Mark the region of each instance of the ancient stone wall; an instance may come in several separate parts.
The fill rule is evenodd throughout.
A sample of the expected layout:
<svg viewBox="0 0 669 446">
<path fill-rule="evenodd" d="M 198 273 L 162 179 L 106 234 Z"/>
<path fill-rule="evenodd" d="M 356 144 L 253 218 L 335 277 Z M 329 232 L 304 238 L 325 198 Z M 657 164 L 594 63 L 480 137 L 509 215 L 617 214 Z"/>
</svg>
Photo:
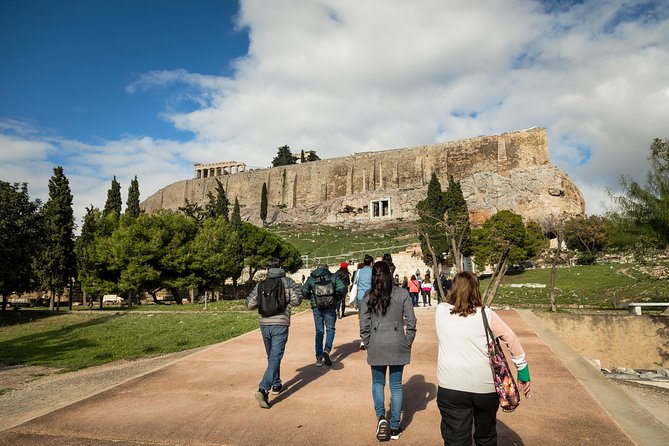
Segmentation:
<svg viewBox="0 0 669 446">
<path fill-rule="evenodd" d="M 230 199 L 237 197 L 247 218 L 257 222 L 260 198 L 263 182 L 268 186 L 268 203 L 271 207 L 270 220 L 291 222 L 296 221 L 331 223 L 382 218 L 415 218 L 415 203 L 425 197 L 425 190 L 433 171 L 445 188 L 450 175 L 461 182 L 474 222 L 482 221 L 499 210 L 509 209 L 528 218 L 537 219 L 549 212 L 575 216 L 584 212 L 584 203 L 580 192 L 567 176 L 549 162 L 547 139 L 545 129 L 534 129 L 419 147 L 359 153 L 349 156 L 280 167 L 261 169 L 219 177 Z M 184 205 L 186 198 L 192 203 L 205 203 L 208 192 L 215 193 L 215 178 L 201 178 L 177 182 L 161 190 L 141 204 L 148 213 L 163 209 L 176 209 Z M 387 213 L 374 217 L 375 210 L 387 208 Z"/>
</svg>

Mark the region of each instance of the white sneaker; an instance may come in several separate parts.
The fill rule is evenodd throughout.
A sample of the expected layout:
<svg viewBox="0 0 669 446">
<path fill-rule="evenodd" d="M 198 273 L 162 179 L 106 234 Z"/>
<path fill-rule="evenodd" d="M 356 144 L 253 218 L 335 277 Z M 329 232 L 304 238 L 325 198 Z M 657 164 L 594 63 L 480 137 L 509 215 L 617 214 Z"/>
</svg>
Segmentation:
<svg viewBox="0 0 669 446">
<path fill-rule="evenodd" d="M 316 363 L 316 367 L 322 367 L 323 365 L 323 359 L 321 358 L 317 358 Z"/>
</svg>

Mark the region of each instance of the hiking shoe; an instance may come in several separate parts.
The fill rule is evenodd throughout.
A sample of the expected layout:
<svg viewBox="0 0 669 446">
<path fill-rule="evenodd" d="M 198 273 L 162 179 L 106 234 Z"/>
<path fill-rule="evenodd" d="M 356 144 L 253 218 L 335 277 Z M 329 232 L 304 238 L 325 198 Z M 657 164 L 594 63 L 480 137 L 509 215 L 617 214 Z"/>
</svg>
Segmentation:
<svg viewBox="0 0 669 446">
<path fill-rule="evenodd" d="M 323 363 L 323 359 L 321 358 L 317 358 L 316 361 L 316 367 L 322 367 Z"/>
<path fill-rule="evenodd" d="M 271 389 L 271 394 L 276 395 L 280 394 L 281 393 L 283 388 L 282 385 L 273 385 Z"/>
<path fill-rule="evenodd" d="M 376 434 L 377 441 L 387 441 L 390 439 L 391 431 L 388 422 L 383 416 L 378 419 Z"/>
<path fill-rule="evenodd" d="M 261 388 L 259 388 L 255 395 L 255 397 L 258 402 L 260 407 L 262 408 L 269 409 L 271 406 L 268 399 L 268 395 L 267 391 Z"/>
<path fill-rule="evenodd" d="M 391 429 L 390 439 L 393 440 L 398 440 L 402 434 L 403 432 L 402 428 L 400 427 L 396 428 L 398 429 Z"/>
<path fill-rule="evenodd" d="M 332 362 L 329 355 L 329 352 L 324 352 L 323 355 L 323 361 L 326 366 L 331 366 L 332 364 Z"/>
</svg>

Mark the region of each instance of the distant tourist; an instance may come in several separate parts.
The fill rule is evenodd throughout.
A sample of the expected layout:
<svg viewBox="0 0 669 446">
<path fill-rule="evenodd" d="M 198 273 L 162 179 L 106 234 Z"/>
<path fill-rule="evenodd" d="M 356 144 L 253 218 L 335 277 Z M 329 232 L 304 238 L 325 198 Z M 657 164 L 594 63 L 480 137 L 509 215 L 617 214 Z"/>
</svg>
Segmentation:
<svg viewBox="0 0 669 446">
<path fill-rule="evenodd" d="M 488 355 L 486 336 L 481 313 L 483 306 L 478 278 L 470 272 L 461 272 L 455 276 L 452 290 L 446 297 L 447 302 L 437 305 L 435 320 L 438 343 L 438 386 L 437 402 L 441 415 L 441 433 L 446 445 L 472 445 L 472 428 L 475 445 L 497 445 L 496 417 L 499 401 L 494 385 Z M 530 376 L 523 349 L 516 335 L 498 315 L 486 307 L 485 312 L 494 335 L 506 343 L 518 372 L 519 387 L 528 398 L 530 391 Z"/>
<path fill-rule="evenodd" d="M 375 262 L 372 271 L 372 287 L 365 295 L 361 303 L 360 336 L 367 350 L 367 362 L 371 366 L 372 378 L 372 395 L 377 421 L 376 437 L 380 441 L 397 440 L 402 433 L 400 418 L 403 401 L 402 378 L 404 366 L 410 363 L 411 347 L 416 335 L 416 318 L 407 290 L 392 285 L 392 276 L 386 262 Z M 390 410 L 390 422 L 385 418 L 386 412 L 384 393 L 387 370 L 391 395 Z"/>
<path fill-rule="evenodd" d="M 346 293 L 346 287 L 337 275 L 330 272 L 326 264 L 320 264 L 308 277 L 302 289 L 302 294 L 305 299 L 310 299 L 311 306 L 315 327 L 315 344 L 316 366 L 321 367 L 324 363 L 327 367 L 333 365 L 330 357 L 335 335 L 335 327 L 337 316 L 336 306 Z"/>
<path fill-rule="evenodd" d="M 385 253 L 382 258 L 382 261 L 386 262 L 389 266 L 391 274 L 391 276 L 395 274 L 395 271 L 396 267 L 393 262 L 392 257 L 390 253 Z"/>
<path fill-rule="evenodd" d="M 271 406 L 268 397 L 270 390 L 273 395 L 278 395 L 282 390 L 282 382 L 280 376 L 280 365 L 288 338 L 291 313 L 291 306 L 299 306 L 302 301 L 302 296 L 299 286 L 290 278 L 286 277 L 285 271 L 281 267 L 279 259 L 273 258 L 268 261 L 267 278 L 256 285 L 245 301 L 249 310 L 258 309 L 260 329 L 267 355 L 267 367 L 255 396 L 260 406 L 268 410 Z"/>
<path fill-rule="evenodd" d="M 420 282 L 417 279 L 413 274 L 409 280 L 408 287 L 408 291 L 411 298 L 412 304 L 414 307 L 418 307 L 418 298 L 421 288 Z"/>
<path fill-rule="evenodd" d="M 346 301 L 346 295 L 349 287 L 351 283 L 350 274 L 348 270 L 348 265 L 346 262 L 342 262 L 339 269 L 334 273 L 339 277 L 346 287 L 343 297 L 340 302 L 337 306 L 338 317 L 341 318 L 345 317 Z"/>
<path fill-rule="evenodd" d="M 364 267 L 358 270 L 356 275 L 355 282 L 357 285 L 357 294 L 356 298 L 357 300 L 358 316 L 360 319 L 360 307 L 364 294 L 372 287 L 372 264 L 375 260 L 369 255 L 365 255 L 363 261 Z M 360 347 L 361 351 L 365 348 L 364 344 L 361 339 Z"/>
<path fill-rule="evenodd" d="M 432 284 L 427 274 L 424 280 L 421 285 L 421 292 L 422 296 L 423 306 L 424 307 L 428 305 L 431 306 L 431 300 Z"/>
</svg>

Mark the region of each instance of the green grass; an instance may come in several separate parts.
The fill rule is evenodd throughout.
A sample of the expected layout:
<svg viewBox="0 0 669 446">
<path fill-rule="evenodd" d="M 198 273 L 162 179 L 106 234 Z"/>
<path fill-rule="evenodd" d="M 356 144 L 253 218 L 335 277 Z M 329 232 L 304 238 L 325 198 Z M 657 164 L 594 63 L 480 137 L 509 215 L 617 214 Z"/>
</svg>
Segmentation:
<svg viewBox="0 0 669 446">
<path fill-rule="evenodd" d="M 556 298 L 558 306 L 604 309 L 621 308 L 623 303 L 640 301 L 669 302 L 669 281 L 653 278 L 641 272 L 634 264 L 598 264 L 557 269 L 556 278 Z M 549 305 L 548 290 L 550 279 L 550 269 L 535 269 L 507 275 L 503 280 L 494 304 L 507 304 L 517 307 L 528 307 Z M 509 284 L 533 283 L 546 284 L 546 288 L 512 288 Z M 481 281 L 483 291 L 487 285 L 489 278 Z"/>
<path fill-rule="evenodd" d="M 109 311 L 74 312 L 70 313 L 33 311 L 0 312 L 0 363 L 8 365 L 36 365 L 58 368 L 64 371 L 75 370 L 122 359 L 130 359 L 171 353 L 225 341 L 258 327 L 258 312 L 246 310 L 242 300 L 217 302 L 208 305 L 208 312 L 194 305 L 177 306 L 147 305 L 134 307 L 130 310 L 113 309 Z M 307 308 L 304 304 L 297 311 Z"/>
<path fill-rule="evenodd" d="M 415 223 L 399 221 L 376 226 L 359 225 L 343 226 L 305 226 L 297 228 L 285 225 L 272 225 L 268 229 L 294 245 L 300 252 L 316 262 L 322 259 L 331 264 L 335 264 L 341 261 L 353 259 L 361 261 L 365 253 L 375 256 L 379 256 L 388 251 L 394 252 L 402 250 L 404 246 L 418 242 L 418 238 L 415 231 Z M 393 246 L 400 248 L 388 249 Z"/>
</svg>

